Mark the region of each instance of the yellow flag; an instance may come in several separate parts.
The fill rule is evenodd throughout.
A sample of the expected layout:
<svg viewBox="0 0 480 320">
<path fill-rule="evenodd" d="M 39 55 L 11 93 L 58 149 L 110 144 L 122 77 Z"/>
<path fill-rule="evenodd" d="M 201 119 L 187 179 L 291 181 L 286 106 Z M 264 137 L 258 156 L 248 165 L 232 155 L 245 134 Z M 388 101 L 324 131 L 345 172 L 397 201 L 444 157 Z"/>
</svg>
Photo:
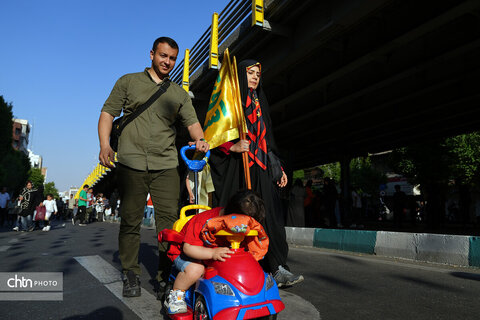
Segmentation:
<svg viewBox="0 0 480 320">
<path fill-rule="evenodd" d="M 243 116 L 243 111 L 240 100 L 240 93 L 238 89 L 238 79 L 235 70 L 235 66 L 232 64 L 228 50 L 225 50 L 221 68 L 214 86 L 206 116 L 203 130 L 204 130 L 205 139 L 209 144 L 211 150 L 226 142 L 239 138 L 239 128 L 246 128 L 245 120 Z"/>
</svg>

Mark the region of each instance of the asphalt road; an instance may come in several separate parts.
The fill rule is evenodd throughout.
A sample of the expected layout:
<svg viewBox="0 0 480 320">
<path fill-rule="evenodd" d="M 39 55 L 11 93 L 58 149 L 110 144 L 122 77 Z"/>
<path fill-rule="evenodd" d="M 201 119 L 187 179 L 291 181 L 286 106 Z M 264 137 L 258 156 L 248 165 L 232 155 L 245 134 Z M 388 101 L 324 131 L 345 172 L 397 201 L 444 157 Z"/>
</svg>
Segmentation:
<svg viewBox="0 0 480 320">
<path fill-rule="evenodd" d="M 480 312 L 480 270 L 400 261 L 372 256 L 348 254 L 311 248 L 290 248 L 289 264 L 292 271 L 302 273 L 306 280 L 297 286 L 282 290 L 282 297 L 286 302 L 286 310 L 280 314 L 279 319 L 448 319 L 478 319 Z M 142 298 L 137 300 L 123 299 L 119 293 L 121 286 L 118 276 L 120 268 L 117 247 L 118 224 L 106 223 L 96 223 L 83 227 L 68 224 L 64 227 L 57 225 L 49 232 L 19 233 L 0 228 L 0 272 L 63 272 L 63 301 L 0 301 L 0 319 L 117 319 L 149 319 L 157 316 L 161 319 L 158 302 L 154 298 L 153 286 L 150 281 L 156 274 L 156 236 L 152 229 L 142 229 L 140 260 L 142 267 Z M 138 311 L 139 305 L 143 311 Z"/>
</svg>

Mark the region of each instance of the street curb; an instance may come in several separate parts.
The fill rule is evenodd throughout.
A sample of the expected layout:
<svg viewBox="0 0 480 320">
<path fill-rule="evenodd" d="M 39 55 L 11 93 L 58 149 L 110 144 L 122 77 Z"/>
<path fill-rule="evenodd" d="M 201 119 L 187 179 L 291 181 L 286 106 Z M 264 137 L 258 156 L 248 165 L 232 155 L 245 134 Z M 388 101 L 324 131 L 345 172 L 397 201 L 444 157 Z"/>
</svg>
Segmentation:
<svg viewBox="0 0 480 320">
<path fill-rule="evenodd" d="M 480 237 L 470 237 L 469 248 L 469 265 L 472 266 L 480 267 Z"/>
<path fill-rule="evenodd" d="M 376 237 L 376 231 L 363 231 L 336 229 L 316 229 L 313 242 L 315 247 L 320 247 L 337 250 L 346 251 L 358 252 L 372 254 L 374 253 Z"/>
<path fill-rule="evenodd" d="M 288 244 L 308 246 L 344 251 L 363 253 L 398 258 L 460 266 L 480 267 L 480 237 L 421 233 L 412 233 L 377 231 L 338 229 L 308 228 L 285 227 Z"/>
</svg>

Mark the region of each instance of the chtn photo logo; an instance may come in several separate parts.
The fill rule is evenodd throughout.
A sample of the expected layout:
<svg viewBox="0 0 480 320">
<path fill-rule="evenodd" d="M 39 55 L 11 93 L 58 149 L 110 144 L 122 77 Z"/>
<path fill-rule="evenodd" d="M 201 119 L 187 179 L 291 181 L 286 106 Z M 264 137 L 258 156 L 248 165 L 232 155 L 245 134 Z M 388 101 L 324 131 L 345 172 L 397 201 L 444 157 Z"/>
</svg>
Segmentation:
<svg viewBox="0 0 480 320">
<path fill-rule="evenodd" d="M 58 285 L 58 281 L 54 280 L 33 280 L 29 278 L 27 278 L 23 276 L 19 277 L 16 273 L 13 277 L 9 278 L 7 281 L 7 286 L 10 288 L 31 288 L 36 287 L 34 288 L 43 287 L 57 287 Z"/>
<path fill-rule="evenodd" d="M 15 276 L 7 280 L 7 286 L 11 288 L 33 288 L 33 280 L 31 279 L 25 278 L 23 275 L 20 279 L 16 273 Z"/>
<path fill-rule="evenodd" d="M 0 272 L 0 301 L 63 301 L 63 272 Z"/>
</svg>

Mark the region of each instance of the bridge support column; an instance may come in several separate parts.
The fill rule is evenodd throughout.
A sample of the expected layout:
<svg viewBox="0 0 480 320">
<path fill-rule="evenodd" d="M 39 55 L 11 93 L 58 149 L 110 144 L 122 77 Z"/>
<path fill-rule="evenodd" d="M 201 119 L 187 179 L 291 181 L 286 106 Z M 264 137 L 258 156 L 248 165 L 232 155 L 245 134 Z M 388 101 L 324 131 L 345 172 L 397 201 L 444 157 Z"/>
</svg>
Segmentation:
<svg viewBox="0 0 480 320">
<path fill-rule="evenodd" d="M 351 156 L 345 155 L 347 156 L 343 156 L 340 162 L 341 170 L 340 184 L 341 188 L 341 201 L 344 205 L 340 205 L 341 210 L 342 222 L 344 225 L 348 222 L 348 218 L 350 215 L 351 189 L 350 191 L 351 179 L 350 164 L 351 160 Z"/>
</svg>

